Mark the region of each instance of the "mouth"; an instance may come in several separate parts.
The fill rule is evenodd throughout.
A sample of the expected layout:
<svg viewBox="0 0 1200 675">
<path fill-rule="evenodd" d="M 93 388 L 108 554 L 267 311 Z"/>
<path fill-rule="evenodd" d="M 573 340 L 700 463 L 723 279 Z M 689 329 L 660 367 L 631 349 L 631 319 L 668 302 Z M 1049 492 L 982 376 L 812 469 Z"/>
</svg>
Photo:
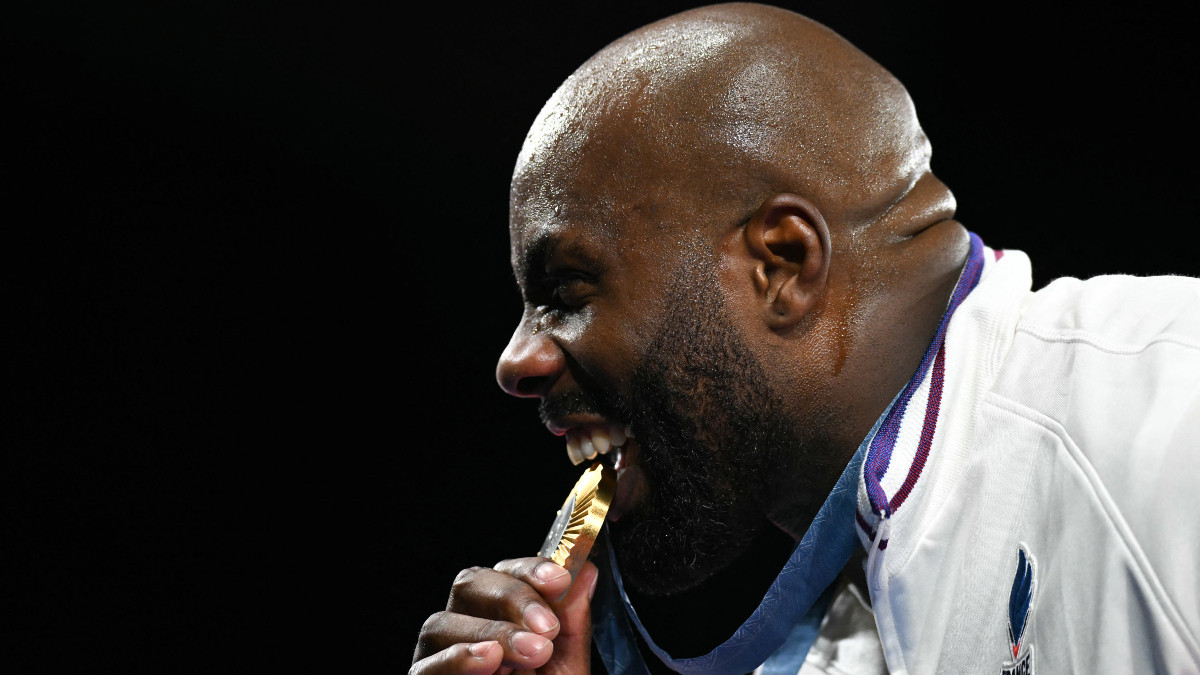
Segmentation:
<svg viewBox="0 0 1200 675">
<path fill-rule="evenodd" d="M 627 426 L 617 423 L 605 422 L 597 424 L 569 428 L 565 433 L 567 454 L 572 464 L 578 465 L 587 460 L 593 460 L 600 456 L 611 457 L 608 462 L 615 469 L 621 469 L 618 465 L 624 457 L 624 448 L 633 436 L 631 431 Z"/>
<path fill-rule="evenodd" d="M 615 523 L 642 499 L 647 489 L 647 481 L 637 462 L 640 452 L 637 440 L 629 427 L 621 423 L 603 421 L 568 427 L 564 432 L 568 457 L 575 466 L 593 459 L 602 462 L 614 469 L 617 475 L 617 487 L 606 519 Z"/>
</svg>

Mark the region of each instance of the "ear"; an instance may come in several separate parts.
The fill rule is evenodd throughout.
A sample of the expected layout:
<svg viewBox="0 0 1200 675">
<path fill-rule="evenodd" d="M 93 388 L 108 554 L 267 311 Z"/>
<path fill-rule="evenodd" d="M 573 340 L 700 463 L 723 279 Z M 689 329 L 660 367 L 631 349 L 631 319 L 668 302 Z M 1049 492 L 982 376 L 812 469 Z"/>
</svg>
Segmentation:
<svg viewBox="0 0 1200 675">
<path fill-rule="evenodd" d="M 785 329 L 794 326 L 811 311 L 825 291 L 831 254 L 829 231 L 822 215 L 814 205 L 796 194 L 780 193 L 765 201 L 755 213 L 743 230 L 746 249 L 754 261 L 753 278 L 756 293 L 765 319 L 772 329 Z"/>
</svg>

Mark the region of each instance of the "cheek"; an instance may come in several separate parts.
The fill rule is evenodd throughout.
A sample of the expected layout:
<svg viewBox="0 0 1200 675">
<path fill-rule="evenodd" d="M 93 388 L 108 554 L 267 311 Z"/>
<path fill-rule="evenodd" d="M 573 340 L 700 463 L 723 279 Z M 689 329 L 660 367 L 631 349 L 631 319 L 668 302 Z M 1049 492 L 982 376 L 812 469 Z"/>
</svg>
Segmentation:
<svg viewBox="0 0 1200 675">
<path fill-rule="evenodd" d="M 563 318 L 546 319 L 557 341 L 564 345 L 568 351 L 574 351 L 587 342 L 593 330 L 594 316 L 593 312 L 585 310 L 577 313 L 571 314 Z"/>
<path fill-rule="evenodd" d="M 587 373 L 590 379 L 615 392 L 623 392 L 627 390 L 633 371 L 642 359 L 646 344 L 651 336 L 647 335 L 647 328 L 633 319 L 627 319 L 622 315 L 597 311 L 584 330 L 580 330 L 569 349 L 580 367 Z"/>
<path fill-rule="evenodd" d="M 672 294 L 663 290 L 671 280 L 665 264 L 654 258 L 655 246 L 632 246 L 623 252 L 619 265 L 614 266 L 603 300 L 593 305 L 594 317 L 589 329 L 590 353 L 596 368 L 604 373 L 609 384 L 616 391 L 627 391 L 633 370 L 642 363 L 662 329 L 662 317 L 670 315 L 673 299 Z"/>
<path fill-rule="evenodd" d="M 718 290 L 724 308 L 734 325 L 747 326 L 760 317 L 763 305 L 760 287 L 762 281 L 758 261 L 750 256 L 738 255 L 737 240 L 728 242 L 720 249 L 716 269 L 716 278 Z"/>
</svg>

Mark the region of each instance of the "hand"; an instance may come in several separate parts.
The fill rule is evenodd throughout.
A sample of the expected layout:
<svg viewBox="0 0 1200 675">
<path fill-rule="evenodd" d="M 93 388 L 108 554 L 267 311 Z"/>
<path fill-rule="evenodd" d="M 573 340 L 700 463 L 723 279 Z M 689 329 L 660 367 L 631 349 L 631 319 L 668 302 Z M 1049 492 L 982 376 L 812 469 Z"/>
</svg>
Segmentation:
<svg viewBox="0 0 1200 675">
<path fill-rule="evenodd" d="M 543 558 L 534 557 L 502 561 L 492 569 L 476 567 L 461 571 L 453 583 L 446 610 L 430 616 L 422 628 L 409 675 L 433 675 L 445 673 L 480 675 L 507 675 L 515 671 L 536 672 L 542 675 L 577 675 L 590 673 L 591 603 L 599 571 L 591 562 L 585 563 L 572 586 L 567 570 Z"/>
</svg>

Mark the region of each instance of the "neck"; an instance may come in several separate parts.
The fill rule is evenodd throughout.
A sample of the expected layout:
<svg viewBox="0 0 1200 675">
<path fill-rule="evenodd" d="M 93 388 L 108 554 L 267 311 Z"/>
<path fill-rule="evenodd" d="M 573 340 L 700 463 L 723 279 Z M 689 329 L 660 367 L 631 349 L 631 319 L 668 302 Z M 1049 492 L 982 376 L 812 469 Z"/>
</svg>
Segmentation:
<svg viewBox="0 0 1200 675">
<path fill-rule="evenodd" d="M 796 543 L 776 529 L 764 524 L 758 535 L 734 562 L 693 589 L 669 596 L 655 596 L 642 594 L 627 584 L 626 590 L 639 618 L 655 642 L 675 658 L 688 658 L 704 655 L 727 640 L 755 610 L 791 555 Z M 643 649 L 643 656 L 652 673 L 672 673 L 647 649 Z"/>
<path fill-rule="evenodd" d="M 792 465 L 780 473 L 771 493 L 770 517 L 777 526 L 797 539 L 803 535 L 849 459 L 887 406 L 915 373 L 946 309 L 969 251 L 969 235 L 960 223 L 946 218 L 905 238 L 887 234 L 889 243 L 873 247 L 865 265 L 853 259 L 831 272 L 831 294 L 803 347 L 808 356 L 822 355 L 817 366 L 792 391 L 791 399 L 805 408 L 797 417 L 808 429 L 826 429 L 826 436 L 813 439 L 791 459 Z M 826 408 L 821 409 L 815 400 L 824 400 Z"/>
</svg>

